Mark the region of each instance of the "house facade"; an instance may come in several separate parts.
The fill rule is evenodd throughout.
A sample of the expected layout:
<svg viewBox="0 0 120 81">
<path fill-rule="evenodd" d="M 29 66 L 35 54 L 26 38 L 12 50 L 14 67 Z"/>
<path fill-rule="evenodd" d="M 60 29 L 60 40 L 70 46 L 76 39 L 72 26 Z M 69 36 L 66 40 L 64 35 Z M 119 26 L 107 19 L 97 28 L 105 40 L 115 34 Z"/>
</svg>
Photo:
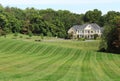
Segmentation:
<svg viewBox="0 0 120 81">
<path fill-rule="evenodd" d="M 80 25 L 76 25 L 72 27 L 68 30 L 68 34 L 72 36 L 72 38 L 82 38 L 93 39 L 95 36 L 96 35 L 100 37 L 101 37 L 102 31 L 103 30 L 99 27 L 101 26 L 99 26 L 95 23 L 91 23 L 93 24 L 86 24 Z"/>
</svg>

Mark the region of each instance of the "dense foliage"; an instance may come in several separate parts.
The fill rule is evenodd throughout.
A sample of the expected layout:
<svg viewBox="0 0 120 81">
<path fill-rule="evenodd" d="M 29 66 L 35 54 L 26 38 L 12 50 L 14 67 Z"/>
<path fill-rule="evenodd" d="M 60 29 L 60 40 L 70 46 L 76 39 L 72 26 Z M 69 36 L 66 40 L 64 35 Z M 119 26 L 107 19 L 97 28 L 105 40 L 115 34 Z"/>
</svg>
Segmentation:
<svg viewBox="0 0 120 81">
<path fill-rule="evenodd" d="M 115 15 L 117 16 L 113 16 L 113 19 L 110 19 L 109 24 L 108 24 L 104 27 L 104 31 L 102 37 L 102 41 L 100 46 L 100 50 L 103 51 L 116 53 L 120 53 L 120 15 Z"/>
<path fill-rule="evenodd" d="M 102 16 L 102 12 L 99 10 L 95 9 L 92 11 L 88 11 L 84 14 L 79 14 L 73 13 L 67 10 L 60 10 L 56 11 L 52 9 L 40 10 L 33 8 L 27 8 L 23 10 L 18 8 L 12 7 L 3 7 L 1 4 L 0 6 L 0 34 L 3 35 L 9 33 L 18 33 L 29 34 L 30 31 L 33 35 L 55 36 L 54 37 L 68 38 L 66 37 L 68 36 L 67 33 L 68 29 L 74 25 L 80 25 L 86 23 L 96 23 L 102 27 L 107 24 L 109 24 L 114 17 L 116 15 L 120 15 L 120 13 L 118 12 L 113 11 L 109 11 L 107 14 L 103 15 Z"/>
<path fill-rule="evenodd" d="M 42 10 L 38 10 L 33 8 L 27 8 L 24 10 L 18 9 L 20 8 L 10 7 L 5 7 L 5 8 L 1 6 L 0 7 L 0 31 L 1 35 L 4 31 L 4 33 L 15 33 L 15 32 L 27 34 L 30 32 L 31 32 L 35 35 L 41 35 L 41 34 L 45 36 L 56 36 L 64 38 L 67 36 L 67 30 L 72 26 L 76 24 L 82 24 L 83 22 L 82 17 L 83 19 L 83 15 L 80 15 L 72 13 L 66 10 L 60 10 L 56 11 L 51 9 Z"/>
</svg>

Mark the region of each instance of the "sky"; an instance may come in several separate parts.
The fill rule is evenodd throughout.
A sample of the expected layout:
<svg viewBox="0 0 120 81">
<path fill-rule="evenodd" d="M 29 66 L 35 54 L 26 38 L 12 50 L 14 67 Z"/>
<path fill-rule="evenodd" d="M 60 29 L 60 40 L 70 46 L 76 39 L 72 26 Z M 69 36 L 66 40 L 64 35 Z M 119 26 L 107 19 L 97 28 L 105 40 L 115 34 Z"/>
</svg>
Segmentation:
<svg viewBox="0 0 120 81">
<path fill-rule="evenodd" d="M 44 9 L 51 8 L 55 10 L 68 10 L 74 13 L 78 13 L 79 14 L 84 13 L 89 10 L 97 9 L 101 10 L 103 14 L 105 14 L 109 11 L 119 11 L 120 13 L 120 0 L 0 0 L 0 5 L 1 3 L 4 7 L 8 6 L 13 7 L 17 7 L 23 9 L 27 8 L 28 7 L 33 7 L 37 9 Z"/>
</svg>

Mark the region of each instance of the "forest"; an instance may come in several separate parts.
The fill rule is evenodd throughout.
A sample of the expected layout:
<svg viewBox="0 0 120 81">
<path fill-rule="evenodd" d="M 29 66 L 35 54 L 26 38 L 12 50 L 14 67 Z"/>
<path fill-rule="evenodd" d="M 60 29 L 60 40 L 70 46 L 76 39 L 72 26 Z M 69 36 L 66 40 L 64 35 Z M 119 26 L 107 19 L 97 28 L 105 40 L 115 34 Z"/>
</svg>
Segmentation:
<svg viewBox="0 0 120 81">
<path fill-rule="evenodd" d="M 11 33 L 18 33 L 27 34 L 40 35 L 52 37 L 67 38 L 69 38 L 68 37 L 67 33 L 68 29 L 74 25 L 80 25 L 86 23 L 96 23 L 102 27 L 107 27 L 108 31 L 111 25 L 112 24 L 113 24 L 115 19 L 116 19 L 120 16 L 120 12 L 112 11 L 107 12 L 106 14 L 102 14 L 102 12 L 100 10 L 96 9 L 87 11 L 86 13 L 82 14 L 73 13 L 67 10 L 56 10 L 58 11 L 49 8 L 47 9 L 41 9 L 41 10 L 33 8 L 20 9 L 21 8 L 12 7 L 6 6 L 8 7 L 2 7 L 4 6 L 0 5 L 0 35 L 5 35 Z"/>
</svg>

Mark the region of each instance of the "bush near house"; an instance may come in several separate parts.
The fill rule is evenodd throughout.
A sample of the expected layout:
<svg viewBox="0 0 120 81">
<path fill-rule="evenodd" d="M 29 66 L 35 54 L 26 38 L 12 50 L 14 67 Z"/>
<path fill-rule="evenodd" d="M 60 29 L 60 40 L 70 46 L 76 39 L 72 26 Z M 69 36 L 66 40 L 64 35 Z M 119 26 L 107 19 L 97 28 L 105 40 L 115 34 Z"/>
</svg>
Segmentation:
<svg viewBox="0 0 120 81">
<path fill-rule="evenodd" d="M 94 34 L 94 38 L 95 40 L 100 36 L 98 34 Z"/>
</svg>

